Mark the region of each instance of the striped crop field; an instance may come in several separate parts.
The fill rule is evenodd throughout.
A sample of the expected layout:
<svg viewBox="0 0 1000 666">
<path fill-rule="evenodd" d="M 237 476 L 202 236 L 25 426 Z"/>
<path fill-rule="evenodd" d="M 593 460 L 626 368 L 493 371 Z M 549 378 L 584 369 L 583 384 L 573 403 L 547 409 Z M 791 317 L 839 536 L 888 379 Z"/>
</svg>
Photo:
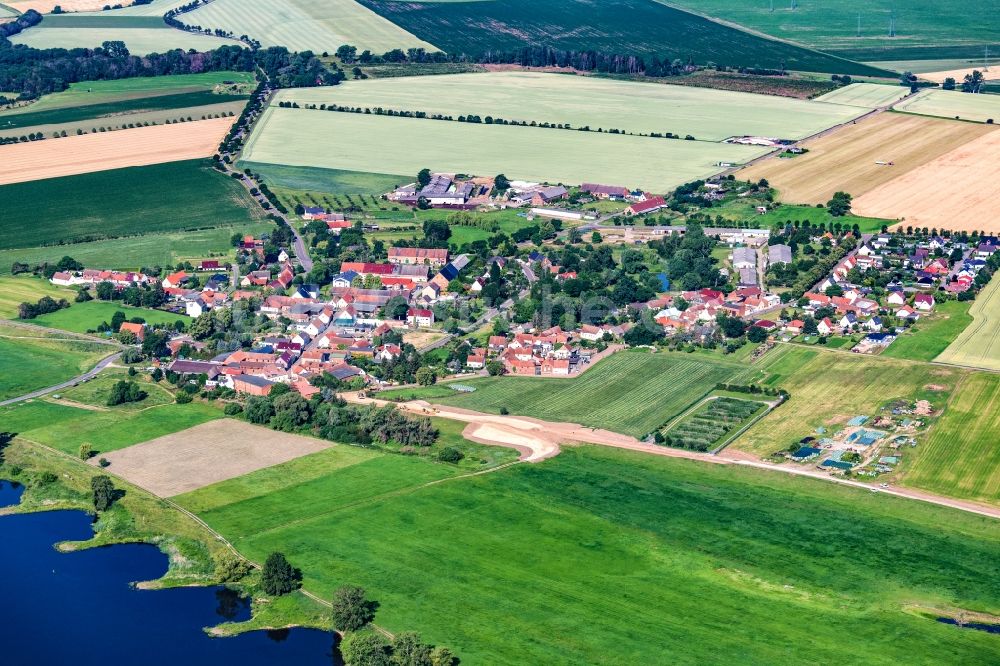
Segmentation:
<svg viewBox="0 0 1000 666">
<path fill-rule="evenodd" d="M 654 192 L 664 192 L 686 182 L 711 176 L 723 170 L 719 162 L 741 164 L 767 153 L 768 148 L 699 141 L 690 141 L 533 127 L 477 124 L 317 110 L 270 107 L 265 111 L 244 148 L 242 159 L 248 162 L 390 174 L 413 174 L 425 167 L 441 172 L 483 174 L 506 173 L 510 178 L 573 184 L 604 181 L 611 173 L 619 181 Z"/>
<path fill-rule="evenodd" d="M 1000 376 L 986 373 L 974 373 L 962 382 L 939 421 L 935 424 L 929 437 L 917 448 L 912 467 L 905 468 L 903 484 L 950 496 L 997 503 L 1000 499 L 1000 447 L 997 442 L 1000 431 Z"/>
<path fill-rule="evenodd" d="M 897 105 L 896 110 L 909 113 L 978 122 L 1000 121 L 1000 96 L 987 94 L 973 94 L 936 89 L 925 90 Z"/>
<path fill-rule="evenodd" d="M 969 310 L 973 320 L 958 336 L 935 360 L 946 363 L 1000 371 L 1000 327 L 997 322 L 1000 312 L 1000 280 L 992 280 L 976 299 Z"/>
<path fill-rule="evenodd" d="M 714 388 L 717 383 L 730 381 L 744 369 L 739 365 L 706 357 L 667 353 L 652 354 L 640 351 L 624 351 L 603 360 L 576 378 L 493 377 L 462 382 L 476 388 L 475 392 L 433 401 L 496 414 L 503 407 L 513 413 L 552 421 L 573 422 L 641 437 L 661 426 Z"/>
<path fill-rule="evenodd" d="M 344 43 L 356 46 L 359 52 L 366 49 L 379 53 L 398 48 L 423 48 L 433 52 L 438 49 L 353 0 L 215 0 L 177 18 L 186 24 L 230 31 L 235 35 L 245 34 L 261 42 L 262 46 L 283 46 L 296 51 L 333 52 Z"/>
<path fill-rule="evenodd" d="M 814 102 L 830 103 L 870 109 L 874 109 L 886 106 L 905 97 L 910 89 L 898 85 L 863 83 L 853 83 L 853 84 L 839 88 L 814 99 Z"/>
<path fill-rule="evenodd" d="M 559 124 L 608 130 L 614 128 L 627 133 L 672 133 L 707 141 L 720 141 L 735 136 L 749 135 L 801 139 L 862 115 L 869 106 L 858 101 L 874 92 L 906 93 L 901 87 L 855 84 L 834 92 L 845 94 L 859 86 L 861 92 L 841 100 L 837 99 L 802 100 L 743 92 L 536 72 L 495 72 L 450 74 L 428 77 L 418 85 L 405 78 L 348 81 L 336 86 L 279 90 L 272 103 L 288 102 L 391 109 L 454 116 L 470 114 L 516 121 Z"/>
</svg>

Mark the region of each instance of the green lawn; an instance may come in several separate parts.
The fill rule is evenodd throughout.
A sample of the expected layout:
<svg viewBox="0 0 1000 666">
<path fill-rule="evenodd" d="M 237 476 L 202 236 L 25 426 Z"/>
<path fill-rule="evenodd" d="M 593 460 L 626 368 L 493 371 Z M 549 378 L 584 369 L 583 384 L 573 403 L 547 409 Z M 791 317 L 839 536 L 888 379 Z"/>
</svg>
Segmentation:
<svg viewBox="0 0 1000 666">
<path fill-rule="evenodd" d="M 262 213 L 242 186 L 211 168 L 207 160 L 190 160 L 156 165 L 121 169 L 0 186 L 0 210 L 5 211 L 0 223 L 0 248 L 25 248 L 62 242 L 87 241 L 103 238 L 140 235 L 146 233 L 208 228 L 248 223 L 262 218 Z"/>
<path fill-rule="evenodd" d="M 216 91 L 227 94 L 234 94 L 254 84 L 253 74 L 249 72 L 222 71 L 152 77 L 141 77 L 109 80 L 74 82 L 66 90 L 42 96 L 39 100 L 28 105 L 0 112 L 0 124 L 11 116 L 60 109 L 110 103 L 136 99 L 205 91 Z"/>
<path fill-rule="evenodd" d="M 603 360 L 577 378 L 494 377 L 468 380 L 461 383 L 475 387 L 477 391 L 434 400 L 441 403 L 493 413 L 504 407 L 513 413 L 555 421 L 563 421 L 604 428 L 637 436 L 644 436 L 665 423 L 714 388 L 716 383 L 730 381 L 744 370 L 743 365 L 677 353 L 650 354 L 644 351 L 624 351 Z"/>
<path fill-rule="evenodd" d="M 932 361 L 948 347 L 966 328 L 974 320 L 969 313 L 971 302 L 946 301 L 937 304 L 932 316 L 923 315 L 908 333 L 904 333 L 883 352 L 881 356 L 922 361 Z"/>
<path fill-rule="evenodd" d="M 429 485 L 442 468 L 410 459 L 364 454 L 337 448 L 175 498 L 258 562 L 277 549 L 303 570 L 305 588 L 327 599 L 338 585 L 361 584 L 379 604 L 376 621 L 391 631 L 417 629 L 426 640 L 454 647 L 466 664 L 618 664 L 685 663 L 991 663 L 1000 658 L 1000 645 L 987 633 L 951 628 L 907 610 L 914 605 L 1000 612 L 1000 574 L 992 564 L 1000 553 L 1000 532 L 994 521 L 915 502 L 762 471 L 673 460 L 593 447 L 571 448 L 550 461 Z"/>
<path fill-rule="evenodd" d="M 34 390 L 57 384 L 89 370 L 102 358 L 114 352 L 114 347 L 83 341 L 55 340 L 45 337 L 21 337 L 22 333 L 17 328 L 0 326 L 0 400 L 15 397 Z"/>
<path fill-rule="evenodd" d="M 72 302 L 76 295 L 76 291 L 68 288 L 55 286 L 46 280 L 29 275 L 2 275 L 3 272 L 9 272 L 10 266 L 6 266 L 7 271 L 0 269 L 0 318 L 16 318 L 18 311 L 18 306 L 23 302 L 37 302 L 40 298 L 47 296 L 57 299 L 65 299 Z"/>
<path fill-rule="evenodd" d="M 903 483 L 944 495 L 984 501 L 996 504 L 1000 499 L 1000 448 L 997 444 L 1000 431 L 1000 376 L 988 373 L 974 373 L 961 383 L 929 436 L 918 447 L 912 459 L 904 469 Z"/>
<path fill-rule="evenodd" d="M 77 455 L 81 444 L 88 443 L 96 453 L 105 453 L 186 429 L 223 416 L 222 410 L 215 406 L 200 402 L 185 404 L 170 403 L 145 409 L 126 409 L 110 408 L 102 410 L 85 409 L 37 400 L 0 409 L 0 417 L 4 430 L 17 433 L 26 439 L 46 445 L 71 455 Z"/>
<path fill-rule="evenodd" d="M 124 312 L 128 321 L 139 316 L 151 324 L 164 324 L 171 325 L 177 321 L 190 322 L 190 317 L 158 310 L 125 306 L 120 303 L 95 300 L 83 303 L 75 303 L 69 308 L 40 316 L 33 320 L 33 323 L 43 326 L 81 333 L 96 329 L 102 322 L 110 322 L 116 310 Z"/>
<path fill-rule="evenodd" d="M 760 455 L 767 455 L 786 448 L 803 437 L 814 434 L 817 427 L 835 427 L 858 415 L 871 415 L 882 405 L 895 399 L 929 399 L 935 407 L 942 406 L 965 373 L 959 370 L 927 364 L 883 357 L 862 356 L 843 351 L 827 350 L 817 346 L 809 347 L 782 343 L 759 362 L 760 369 L 770 375 L 765 383 L 788 390 L 790 398 L 786 403 L 763 418 L 737 439 L 732 446 Z M 942 386 L 943 390 L 928 390 L 929 385 Z"/>
<path fill-rule="evenodd" d="M 10 273 L 12 263 L 16 261 L 34 265 L 45 262 L 56 262 L 67 254 L 88 267 L 137 270 L 143 267 L 160 266 L 187 261 L 194 263 L 207 258 L 221 258 L 223 262 L 235 259 L 235 252 L 229 243 L 233 233 L 258 235 L 274 228 L 270 222 L 247 222 L 243 224 L 191 231 L 181 231 L 154 233 L 120 238 L 53 246 L 0 250 L 0 276 Z M 4 303 L 4 289 L 0 288 L 0 305 Z M 4 278 L 0 277 L 0 287 L 4 285 Z"/>
</svg>

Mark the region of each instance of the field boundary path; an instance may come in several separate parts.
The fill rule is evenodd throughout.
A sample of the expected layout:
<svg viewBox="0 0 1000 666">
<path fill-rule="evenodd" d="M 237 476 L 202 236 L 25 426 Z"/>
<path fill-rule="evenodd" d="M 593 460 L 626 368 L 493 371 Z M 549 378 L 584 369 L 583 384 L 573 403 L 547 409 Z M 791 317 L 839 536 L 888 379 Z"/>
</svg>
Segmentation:
<svg viewBox="0 0 1000 666">
<path fill-rule="evenodd" d="M 792 146 L 798 146 L 804 142 L 821 138 L 846 126 L 856 124 L 860 121 L 887 111 L 891 111 L 898 104 L 912 97 L 918 93 L 910 92 L 905 96 L 886 105 L 874 108 L 853 119 L 833 126 L 797 140 L 793 143 L 778 147 L 766 154 L 751 160 L 745 163 L 722 172 L 718 175 L 724 176 L 736 173 L 741 170 L 752 166 L 762 161 L 774 158 Z"/>
<path fill-rule="evenodd" d="M 122 352 L 115 352 L 100 360 L 95 367 L 84 373 L 59 384 L 40 389 L 12 398 L 6 400 L 0 401 L 0 407 L 43 396 L 62 389 L 68 388 L 82 381 L 88 380 L 94 377 L 109 366 L 120 357 Z"/>
<path fill-rule="evenodd" d="M 562 446 L 576 443 L 593 444 L 635 451 L 654 455 L 692 460 L 709 463 L 738 465 L 807 477 L 934 504 L 1000 520 L 1000 508 L 942 496 L 914 489 L 896 487 L 887 489 L 863 482 L 832 476 L 828 473 L 765 462 L 748 456 L 740 458 L 738 453 L 727 456 L 692 451 L 645 443 L 631 436 L 572 423 L 555 423 L 529 417 L 493 415 L 460 408 L 440 406 L 421 400 L 399 403 L 359 397 L 358 393 L 340 394 L 346 401 L 358 404 L 394 405 L 407 412 L 462 421 L 469 424 L 463 432 L 463 436 L 483 444 L 514 448 L 521 452 L 521 461 L 536 463 L 558 455 Z"/>
</svg>

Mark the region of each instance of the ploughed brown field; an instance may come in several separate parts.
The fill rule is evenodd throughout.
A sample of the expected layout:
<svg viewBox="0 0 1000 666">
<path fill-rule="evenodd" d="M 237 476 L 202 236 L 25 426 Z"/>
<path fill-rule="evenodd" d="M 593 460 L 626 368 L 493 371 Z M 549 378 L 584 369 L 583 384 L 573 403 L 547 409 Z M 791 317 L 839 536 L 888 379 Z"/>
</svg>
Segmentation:
<svg viewBox="0 0 1000 666">
<path fill-rule="evenodd" d="M 337 445 L 328 441 L 277 431 L 228 418 L 215 420 L 175 433 L 105 454 L 104 458 L 110 461 L 109 471 L 161 497 L 173 496 L 275 465 Z"/>
<path fill-rule="evenodd" d="M 765 177 L 779 191 L 781 200 L 790 203 L 809 204 L 826 203 L 836 191 L 845 191 L 857 198 L 971 141 L 992 133 L 994 129 L 985 125 L 903 114 L 883 112 L 836 129 L 819 138 L 801 143 L 810 152 L 791 158 L 769 158 L 739 172 L 738 177 L 755 181 Z M 901 213 L 880 215 L 891 218 L 899 217 Z M 864 215 L 872 214 L 856 208 L 854 212 Z M 892 162 L 892 166 L 876 164 Z"/>
<path fill-rule="evenodd" d="M 194 122 L 154 126 L 61 138 L 49 138 L 39 141 L 0 146 L 0 184 L 16 183 L 127 167 L 147 165 L 212 156 L 234 122 L 234 118 L 220 118 Z"/>
<path fill-rule="evenodd" d="M 903 225 L 973 231 L 1000 232 L 1000 132 L 990 131 L 984 135 L 955 149 L 891 181 L 871 190 L 854 201 L 853 212 L 860 215 L 899 219 Z"/>
</svg>

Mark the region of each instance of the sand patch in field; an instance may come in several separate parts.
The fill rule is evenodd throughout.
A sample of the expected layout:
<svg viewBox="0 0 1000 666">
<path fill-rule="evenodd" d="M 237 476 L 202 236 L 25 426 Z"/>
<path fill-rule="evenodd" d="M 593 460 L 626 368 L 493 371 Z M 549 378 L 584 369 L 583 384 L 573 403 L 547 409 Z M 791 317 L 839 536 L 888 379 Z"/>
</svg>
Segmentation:
<svg viewBox="0 0 1000 666">
<path fill-rule="evenodd" d="M 917 168 L 875 188 L 854 200 L 853 212 L 859 215 L 898 219 L 903 225 L 955 230 L 1000 232 L 1000 132 L 988 130 L 986 134 L 928 162 Z"/>
<path fill-rule="evenodd" d="M 218 419 L 188 429 L 103 455 L 111 464 L 108 471 L 161 497 L 174 496 L 323 450 L 335 444 L 323 440 L 280 432 L 232 419 Z"/>
<path fill-rule="evenodd" d="M 0 184 L 23 182 L 135 166 L 140 166 L 212 156 L 234 122 L 234 117 L 155 126 L 60 138 L 49 138 L 39 141 L 0 146 Z"/>
</svg>

